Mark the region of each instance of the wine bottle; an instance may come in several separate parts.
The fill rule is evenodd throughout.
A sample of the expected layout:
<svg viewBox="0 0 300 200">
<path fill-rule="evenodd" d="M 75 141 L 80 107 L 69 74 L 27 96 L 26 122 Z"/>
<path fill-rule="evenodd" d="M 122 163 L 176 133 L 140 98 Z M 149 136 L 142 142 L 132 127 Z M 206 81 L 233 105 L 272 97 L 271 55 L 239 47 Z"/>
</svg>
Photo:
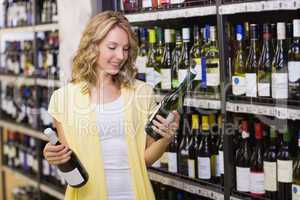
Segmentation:
<svg viewBox="0 0 300 200">
<path fill-rule="evenodd" d="M 191 62 L 194 62 L 196 66 L 197 75 L 191 84 L 191 89 L 195 92 L 199 92 L 200 86 L 201 76 L 202 71 L 201 66 L 201 47 L 199 33 L 199 28 L 196 24 L 194 27 L 194 43 L 190 51 L 190 56 Z"/>
<path fill-rule="evenodd" d="M 287 61 L 287 57 L 284 50 L 285 30 L 285 23 L 277 23 L 277 46 L 275 54 L 272 63 L 272 98 L 277 99 L 287 99 L 288 97 L 288 76 L 287 71 L 288 73 Z"/>
<path fill-rule="evenodd" d="M 271 200 L 276 200 L 277 198 L 277 164 L 276 160 L 277 150 L 277 135 L 274 127 L 270 127 L 270 142 L 264 154 L 264 173 L 265 177 L 264 182 L 264 188 L 266 192 L 266 197 L 267 197 Z"/>
<path fill-rule="evenodd" d="M 157 37 L 157 43 L 154 55 L 155 60 L 156 64 L 154 67 L 155 74 L 157 74 L 156 79 L 156 84 L 154 87 L 154 89 L 158 92 L 160 92 L 162 88 L 162 76 L 161 72 L 162 64 L 162 60 L 164 52 L 163 36 L 163 32 L 161 27 L 157 27 L 155 28 Z"/>
<path fill-rule="evenodd" d="M 171 29 L 165 29 L 165 35 L 164 33 L 165 41 L 165 46 L 163 51 L 162 62 L 160 72 L 161 70 L 161 89 L 167 91 L 171 89 L 171 70 L 172 66 L 171 47 L 171 41 L 172 43 L 171 36 Z"/>
<path fill-rule="evenodd" d="M 196 74 L 195 70 L 193 65 L 189 70 L 185 78 L 178 88 L 174 90 L 170 93 L 165 96 L 156 108 L 150 117 L 146 125 L 145 132 L 156 140 L 160 139 L 162 136 L 154 131 L 152 127 L 153 126 L 153 120 L 157 117 L 155 116 L 160 115 L 165 118 L 170 122 L 174 120 L 174 116 L 171 112 L 176 109 L 178 110 L 182 108 L 183 106 L 183 98 L 186 91 L 190 83 L 194 78 Z"/>
<path fill-rule="evenodd" d="M 74 152 L 72 152 L 71 157 L 66 163 L 61 164 L 57 165 L 61 175 L 71 187 L 80 187 L 84 185 L 85 185 L 88 180 L 88 174 L 84 167 L 79 160 Z M 55 132 L 50 128 L 48 128 L 44 130 L 44 134 L 49 138 L 51 144 L 54 145 L 59 145 L 61 144 L 58 139 Z"/>
<path fill-rule="evenodd" d="M 148 29 L 149 45 L 147 59 L 146 67 L 147 69 L 146 78 L 146 82 L 152 86 L 153 87 L 159 83 L 160 81 L 160 74 L 155 70 L 158 66 L 157 67 L 158 63 L 157 63 L 155 58 L 156 50 L 156 34 L 154 29 Z"/>
<path fill-rule="evenodd" d="M 253 153 L 251 157 L 250 164 L 250 192 L 252 196 L 257 197 L 262 196 L 265 194 L 264 185 L 264 181 L 263 160 L 263 148 L 262 125 L 261 123 L 255 123 L 255 145 Z"/>
<path fill-rule="evenodd" d="M 258 51 L 258 25 L 256 24 L 250 24 L 250 47 L 248 55 L 246 62 L 246 73 L 245 77 L 246 91 L 246 96 L 249 97 L 257 97 L 257 82 L 258 58 L 259 60 Z"/>
<path fill-rule="evenodd" d="M 147 29 L 142 27 L 138 29 L 139 34 L 140 38 L 140 43 L 138 51 L 138 56 L 136 60 L 136 66 L 138 70 L 138 75 L 137 75 L 139 80 L 146 81 L 146 72 L 147 54 L 148 49 L 147 44 L 146 37 L 147 39 Z"/>
<path fill-rule="evenodd" d="M 189 131 L 187 129 L 187 124 L 184 124 L 183 129 L 184 127 L 184 130 L 181 141 L 179 147 L 178 151 L 179 155 L 178 154 L 179 164 L 179 173 L 183 175 L 188 176 L 189 170 L 188 165 L 189 149 L 190 139 L 191 139 Z M 189 116 L 188 114 L 187 116 Z"/>
<path fill-rule="evenodd" d="M 192 134 L 190 138 L 190 144 L 188 150 L 188 176 L 192 178 L 196 178 L 197 176 L 197 154 L 198 138 L 197 140 L 199 133 L 199 115 L 197 114 L 192 114 Z"/>
<path fill-rule="evenodd" d="M 210 129 L 207 115 L 203 115 L 202 118 L 202 130 L 201 130 L 203 137 L 197 153 L 198 174 L 198 178 L 204 180 L 210 181 L 212 177 L 211 160 L 211 140 L 209 130 Z"/>
<path fill-rule="evenodd" d="M 180 57 L 182 49 L 182 41 L 181 34 L 179 30 L 176 30 L 176 40 L 175 47 L 172 52 L 172 64 L 171 73 L 172 85 L 172 89 L 174 89 L 178 87 L 179 85 L 178 72 L 179 74 L 179 65 Z"/>
<path fill-rule="evenodd" d="M 294 27 L 293 32 L 294 39 L 288 54 L 288 80 L 289 98 L 299 100 L 300 98 L 300 92 L 299 94 L 300 86 L 300 19 L 294 19 L 293 22 Z"/>
<path fill-rule="evenodd" d="M 293 167 L 293 176 L 292 193 L 292 200 L 300 200 L 300 131 L 298 131 L 298 151 L 297 156 L 294 162 Z"/>
<path fill-rule="evenodd" d="M 180 57 L 178 74 L 179 84 L 183 81 L 186 76 L 188 69 L 190 65 L 189 55 L 189 51 L 190 33 L 190 29 L 188 28 L 182 28 L 182 32 L 183 44 L 181 53 Z"/>
<path fill-rule="evenodd" d="M 237 45 L 236 52 L 234 57 L 233 64 L 234 72 L 232 78 L 232 91 L 235 96 L 245 95 L 246 90 L 245 79 L 246 68 L 245 67 L 245 54 L 243 46 L 243 26 L 241 25 L 236 25 L 236 35 Z"/>
<path fill-rule="evenodd" d="M 219 50 L 217 46 L 216 39 L 216 30 L 215 26 L 210 26 L 210 40 L 208 48 L 205 57 L 206 55 L 206 61 L 207 81 L 207 95 L 209 95 L 209 96 L 217 99 L 220 98 L 220 69 Z"/>
<path fill-rule="evenodd" d="M 206 96 L 207 92 L 207 74 L 206 59 L 206 55 L 208 51 L 208 49 L 210 45 L 210 27 L 209 25 L 205 25 L 205 28 L 202 29 L 203 39 L 203 44 L 201 48 L 201 78 L 200 91 L 200 95 L 202 96 Z"/>
<path fill-rule="evenodd" d="M 263 97 L 270 97 L 271 93 L 270 87 L 271 85 L 271 77 L 272 65 L 273 53 L 273 49 L 271 45 L 271 36 L 270 25 L 268 24 L 263 24 L 263 43 L 262 52 L 259 59 L 258 66 L 258 78 L 257 76 L 258 81 L 257 85 L 258 89 L 258 96 Z"/>
<path fill-rule="evenodd" d="M 218 148 L 217 166 L 217 174 L 220 174 L 220 183 L 223 187 L 224 185 L 224 136 L 222 130 L 222 117 L 221 113 L 218 117 L 218 121 L 219 135 L 219 140 L 217 144 Z"/>
<path fill-rule="evenodd" d="M 173 139 L 172 140 L 172 141 L 169 146 L 168 157 L 168 171 L 173 173 L 177 173 L 178 172 L 177 165 L 178 167 L 177 160 L 178 143 L 177 135 L 175 135 Z"/>
<path fill-rule="evenodd" d="M 212 183 L 219 183 L 220 179 L 220 174 L 218 170 L 218 159 L 217 161 L 218 155 L 218 148 L 217 143 L 218 137 L 217 132 L 218 134 L 218 130 L 214 114 L 209 114 L 209 122 L 210 132 L 210 136 L 211 158 L 210 156 L 211 162 Z"/>
<path fill-rule="evenodd" d="M 292 196 L 291 193 L 291 189 L 293 174 L 293 161 L 291 156 L 289 147 L 290 143 L 290 134 L 288 130 L 289 129 L 286 129 L 283 136 L 283 142 L 284 142 L 279 151 L 277 155 L 277 165 L 278 183 L 277 181 L 278 187 L 278 199 L 283 200 L 290 200 Z"/>
<path fill-rule="evenodd" d="M 248 131 L 248 125 L 247 121 L 243 120 L 241 125 L 242 143 L 238 150 L 236 152 L 235 162 L 236 164 L 236 185 L 237 191 L 242 192 L 250 192 L 250 161 L 251 153 L 250 144 L 249 140 L 250 134 Z"/>
</svg>

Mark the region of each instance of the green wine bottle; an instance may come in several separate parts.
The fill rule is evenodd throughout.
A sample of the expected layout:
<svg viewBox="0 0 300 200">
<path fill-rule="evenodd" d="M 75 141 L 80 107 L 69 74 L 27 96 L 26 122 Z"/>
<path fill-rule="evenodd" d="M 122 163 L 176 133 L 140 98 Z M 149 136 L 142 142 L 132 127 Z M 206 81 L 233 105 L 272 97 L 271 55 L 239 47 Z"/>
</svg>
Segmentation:
<svg viewBox="0 0 300 200">
<path fill-rule="evenodd" d="M 153 124 L 153 120 L 155 119 L 157 115 L 160 115 L 165 118 L 170 122 L 174 120 L 174 116 L 171 112 L 174 110 L 178 110 L 182 108 L 183 106 L 183 98 L 187 89 L 190 84 L 190 83 L 195 77 L 197 73 L 194 68 L 194 66 L 191 66 L 187 73 L 186 77 L 185 78 L 182 82 L 177 89 L 175 89 L 164 97 L 152 114 L 149 119 L 145 129 L 146 133 L 156 140 L 160 139 L 162 136 L 158 133 L 153 130 L 152 126 L 154 126 Z"/>
<path fill-rule="evenodd" d="M 197 74 L 195 78 L 191 84 L 191 89 L 195 92 L 199 92 L 198 90 L 200 89 L 201 73 L 202 73 L 201 64 L 201 47 L 199 35 L 199 28 L 196 24 L 194 27 L 194 43 L 190 51 L 190 56 L 191 62 L 195 63 L 196 64 L 196 68 Z"/>
<path fill-rule="evenodd" d="M 176 30 L 176 38 L 175 47 L 172 52 L 172 64 L 171 73 L 172 85 L 172 89 L 176 89 L 179 85 L 179 81 L 178 76 L 179 65 L 180 57 L 182 49 L 182 41 L 181 34 L 179 30 Z"/>
<path fill-rule="evenodd" d="M 172 43 L 171 36 L 171 30 L 169 29 L 165 29 L 165 35 L 164 33 L 165 41 L 165 45 L 163 53 L 161 69 L 160 68 L 161 74 L 161 88 L 163 91 L 167 91 L 171 89 L 171 69 L 172 65 L 171 50 L 171 41 Z"/>
</svg>

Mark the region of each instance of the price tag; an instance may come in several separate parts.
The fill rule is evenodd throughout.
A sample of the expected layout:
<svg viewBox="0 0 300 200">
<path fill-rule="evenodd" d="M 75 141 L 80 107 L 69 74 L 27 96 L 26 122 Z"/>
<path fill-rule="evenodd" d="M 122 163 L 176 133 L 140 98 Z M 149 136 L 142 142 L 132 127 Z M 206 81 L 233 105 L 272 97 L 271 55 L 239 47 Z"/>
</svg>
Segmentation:
<svg viewBox="0 0 300 200">
<path fill-rule="evenodd" d="M 284 0 L 286 1 L 281 1 L 281 5 L 280 3 L 281 9 L 290 10 L 294 10 L 295 8 L 294 2 L 290 0 Z"/>
<path fill-rule="evenodd" d="M 279 1 L 272 1 L 271 3 L 270 1 L 270 6 L 271 10 L 279 10 L 281 6 L 281 2 Z"/>
<path fill-rule="evenodd" d="M 295 110 L 296 115 L 296 119 L 300 119 L 300 110 Z"/>
<path fill-rule="evenodd" d="M 242 113 L 246 113 L 247 111 L 247 105 L 243 104 L 236 104 L 236 112 Z"/>
<path fill-rule="evenodd" d="M 196 186 L 184 183 L 183 185 L 184 191 L 186 191 L 193 194 L 196 194 L 198 189 Z"/>
<path fill-rule="evenodd" d="M 210 109 L 220 109 L 221 105 L 220 107 L 220 101 L 207 101 L 208 107 Z"/>
<path fill-rule="evenodd" d="M 165 18 L 173 18 L 184 17 L 185 15 L 186 14 L 182 11 L 178 12 L 174 11 L 165 11 L 167 17 Z"/>
<path fill-rule="evenodd" d="M 183 188 L 183 183 L 174 179 L 169 179 L 169 185 L 176 188 L 181 189 Z"/>
<path fill-rule="evenodd" d="M 296 4 L 295 8 L 298 9 L 300 8 L 300 1 L 299 0 L 295 0 L 295 4 Z"/>
<path fill-rule="evenodd" d="M 246 11 L 249 12 L 258 12 L 262 10 L 262 4 L 259 2 L 254 2 L 252 3 L 247 3 L 246 6 Z"/>
<path fill-rule="evenodd" d="M 226 104 L 226 111 L 233 112 L 234 112 L 234 105 L 232 103 L 228 102 Z"/>
<path fill-rule="evenodd" d="M 287 119 L 288 115 L 288 110 L 287 108 L 275 107 L 274 110 L 274 116 L 278 118 L 279 119 Z"/>
</svg>

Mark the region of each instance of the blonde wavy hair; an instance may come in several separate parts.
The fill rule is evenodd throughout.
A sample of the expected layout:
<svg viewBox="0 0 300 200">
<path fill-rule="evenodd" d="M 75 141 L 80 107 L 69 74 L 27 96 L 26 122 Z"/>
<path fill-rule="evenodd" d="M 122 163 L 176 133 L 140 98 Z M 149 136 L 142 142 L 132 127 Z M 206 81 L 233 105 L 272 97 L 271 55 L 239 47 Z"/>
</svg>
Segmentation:
<svg viewBox="0 0 300 200">
<path fill-rule="evenodd" d="M 92 87 L 96 85 L 97 77 L 97 62 L 99 54 L 98 46 L 101 42 L 106 36 L 110 30 L 117 26 L 121 28 L 127 32 L 129 40 L 129 52 L 128 57 L 126 61 L 121 68 L 119 73 L 113 77 L 114 82 L 122 86 L 126 87 L 131 86 L 135 78 L 137 71 L 134 65 L 137 55 L 138 48 L 137 47 L 137 39 L 134 32 L 131 28 L 131 26 L 128 21 L 120 12 L 114 11 L 105 11 L 98 14 L 91 19 L 88 23 L 86 27 L 80 40 L 79 47 L 73 59 L 72 66 L 72 77 L 71 82 L 74 83 L 85 81 L 87 84 L 83 90 L 84 94 L 85 93 L 90 91 Z"/>
</svg>

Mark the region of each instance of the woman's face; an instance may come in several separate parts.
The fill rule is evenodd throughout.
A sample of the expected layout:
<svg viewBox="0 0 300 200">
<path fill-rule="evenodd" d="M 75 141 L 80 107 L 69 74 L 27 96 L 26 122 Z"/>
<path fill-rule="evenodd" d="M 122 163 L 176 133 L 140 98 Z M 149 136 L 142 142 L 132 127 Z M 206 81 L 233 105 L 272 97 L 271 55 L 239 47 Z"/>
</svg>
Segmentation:
<svg viewBox="0 0 300 200">
<path fill-rule="evenodd" d="M 101 72 L 105 72 L 105 74 L 111 75 L 115 75 L 119 72 L 123 65 L 126 61 L 128 57 L 129 49 L 129 41 L 127 32 L 125 31 L 121 28 L 117 26 L 115 27 L 109 31 L 107 35 L 99 45 L 99 52 L 100 50 L 98 61 L 98 66 Z"/>
</svg>

